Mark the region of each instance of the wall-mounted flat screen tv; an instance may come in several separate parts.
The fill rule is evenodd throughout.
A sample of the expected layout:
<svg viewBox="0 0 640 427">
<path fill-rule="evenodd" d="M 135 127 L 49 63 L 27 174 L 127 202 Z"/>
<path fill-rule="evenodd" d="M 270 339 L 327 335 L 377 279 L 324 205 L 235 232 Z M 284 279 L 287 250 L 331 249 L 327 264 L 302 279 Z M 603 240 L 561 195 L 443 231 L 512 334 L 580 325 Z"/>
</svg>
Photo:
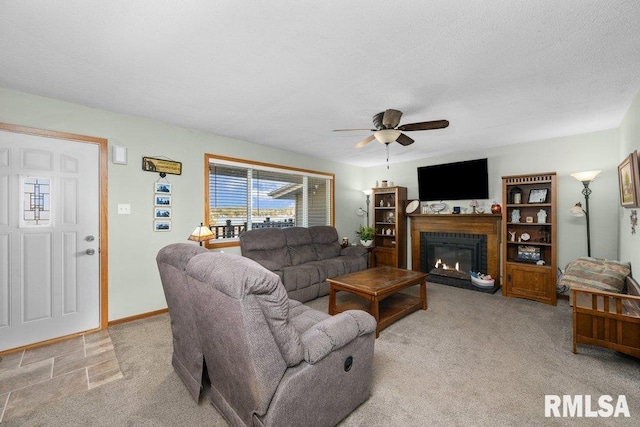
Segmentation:
<svg viewBox="0 0 640 427">
<path fill-rule="evenodd" d="M 474 160 L 428 166 L 418 167 L 418 176 L 419 198 L 422 201 L 456 200 L 475 199 L 489 199 L 487 158 Z"/>
</svg>

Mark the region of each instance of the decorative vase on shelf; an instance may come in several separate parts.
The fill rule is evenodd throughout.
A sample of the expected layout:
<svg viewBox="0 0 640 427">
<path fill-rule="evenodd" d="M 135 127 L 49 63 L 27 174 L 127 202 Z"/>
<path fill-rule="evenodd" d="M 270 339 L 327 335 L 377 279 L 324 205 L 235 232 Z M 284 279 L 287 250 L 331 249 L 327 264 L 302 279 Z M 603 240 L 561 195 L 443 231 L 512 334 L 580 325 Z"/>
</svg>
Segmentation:
<svg viewBox="0 0 640 427">
<path fill-rule="evenodd" d="M 547 214 L 545 210 L 541 208 L 537 214 L 538 221 L 537 219 L 538 224 L 539 223 L 546 223 Z"/>
<path fill-rule="evenodd" d="M 494 200 L 494 202 L 491 206 L 491 212 L 494 214 L 500 214 L 501 212 L 501 205 L 497 203 Z"/>
<path fill-rule="evenodd" d="M 514 209 L 512 212 L 511 218 L 511 222 L 514 223 L 519 223 L 520 221 L 520 210 L 518 209 Z"/>
</svg>

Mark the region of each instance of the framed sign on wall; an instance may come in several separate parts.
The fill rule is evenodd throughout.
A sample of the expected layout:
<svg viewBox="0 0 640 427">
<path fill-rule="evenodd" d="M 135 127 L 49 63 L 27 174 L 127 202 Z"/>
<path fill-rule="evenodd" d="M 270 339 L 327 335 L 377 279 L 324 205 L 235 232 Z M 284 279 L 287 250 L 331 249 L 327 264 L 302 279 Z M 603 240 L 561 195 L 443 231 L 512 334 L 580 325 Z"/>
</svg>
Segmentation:
<svg viewBox="0 0 640 427">
<path fill-rule="evenodd" d="M 172 174 L 177 175 L 181 175 L 182 163 L 177 161 L 167 160 L 149 157 L 142 157 L 142 170 L 147 171 L 159 173 Z"/>
</svg>

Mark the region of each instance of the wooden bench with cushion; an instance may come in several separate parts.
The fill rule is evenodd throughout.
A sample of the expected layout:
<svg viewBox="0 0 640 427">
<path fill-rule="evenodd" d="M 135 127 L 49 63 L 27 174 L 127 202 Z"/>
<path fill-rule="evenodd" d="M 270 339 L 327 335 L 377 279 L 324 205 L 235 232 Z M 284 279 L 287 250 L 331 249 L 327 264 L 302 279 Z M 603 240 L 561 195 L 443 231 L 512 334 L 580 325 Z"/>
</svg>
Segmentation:
<svg viewBox="0 0 640 427">
<path fill-rule="evenodd" d="M 571 299 L 573 303 L 573 353 L 577 353 L 577 344 L 585 344 L 603 347 L 640 358 L 640 285 L 630 276 L 626 277 L 626 293 L 617 293 L 576 286 L 571 287 Z"/>
</svg>

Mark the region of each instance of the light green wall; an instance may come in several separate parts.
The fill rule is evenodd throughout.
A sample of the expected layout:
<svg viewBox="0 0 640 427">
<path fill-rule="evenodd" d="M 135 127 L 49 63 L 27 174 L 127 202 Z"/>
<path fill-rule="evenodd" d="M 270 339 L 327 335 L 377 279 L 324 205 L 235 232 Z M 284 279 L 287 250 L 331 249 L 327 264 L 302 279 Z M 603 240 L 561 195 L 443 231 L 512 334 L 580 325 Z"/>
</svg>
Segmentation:
<svg viewBox="0 0 640 427">
<path fill-rule="evenodd" d="M 490 199 L 483 201 L 486 210 L 493 200 L 501 201 L 501 176 L 556 171 L 559 176 L 558 220 L 559 242 L 559 265 L 563 267 L 567 262 L 586 253 L 586 237 L 584 219 L 569 217 L 568 210 L 575 202 L 582 201 L 582 185 L 568 174 L 597 168 L 603 171 L 591 185 L 593 193 L 590 199 L 592 248 L 592 256 L 640 261 L 637 249 L 639 235 L 630 235 L 629 210 L 619 208 L 617 180 L 617 164 L 630 152 L 640 148 L 640 96 L 636 98 L 620 129 L 495 148 L 487 150 L 454 154 L 402 163 L 364 169 L 183 128 L 144 118 L 118 114 L 12 90 L 0 88 L 0 122 L 100 137 L 109 139 L 109 144 L 127 147 L 129 164 L 125 166 L 109 164 L 109 321 L 160 309 L 166 306 L 155 263 L 155 255 L 161 247 L 174 242 L 183 242 L 196 225 L 203 220 L 204 152 L 333 173 L 336 177 L 336 226 L 340 235 L 355 239 L 354 232 L 365 220 L 354 213 L 358 207 L 364 207 L 364 197 L 361 191 L 384 179 L 408 188 L 409 198 L 417 198 L 417 166 L 488 157 L 490 178 Z M 183 162 L 183 175 L 167 177 L 173 185 L 173 231 L 168 233 L 152 232 L 153 184 L 158 178 L 157 174 L 141 171 L 141 156 L 163 156 Z M 118 203 L 131 204 L 132 215 L 116 215 Z M 468 208 L 469 201 L 449 203 Z M 235 247 L 226 252 L 240 253 Z"/>
<path fill-rule="evenodd" d="M 638 270 L 640 266 L 640 227 L 636 227 L 636 234 L 631 233 L 630 215 L 633 210 L 637 211 L 640 209 L 625 209 L 620 207 L 618 199 L 616 203 L 618 207 L 617 216 L 620 222 L 619 237 L 619 247 L 620 259 L 631 262 L 634 273 L 634 277 L 640 277 Z M 618 154 L 618 161 L 620 162 L 635 150 L 640 151 L 640 92 L 635 98 L 632 104 L 624 118 L 619 129 L 620 139 L 620 150 Z"/>
<path fill-rule="evenodd" d="M 109 162 L 108 179 L 109 321 L 165 308 L 166 304 L 155 262 L 155 256 L 160 248 L 173 242 L 187 242 L 187 237 L 204 218 L 204 153 L 209 153 L 313 170 L 334 173 L 336 186 L 336 226 L 339 233 L 352 238 L 362 219 L 354 213 L 364 202 L 362 176 L 362 170 L 348 165 L 324 160 L 179 127 L 144 118 L 118 114 L 12 90 L 0 88 L 0 122 L 99 137 L 108 139 L 110 145 L 125 146 L 128 150 L 128 165 L 115 165 Z M 167 175 L 168 180 L 172 183 L 172 232 L 154 232 L 152 228 L 153 208 L 153 185 L 160 175 L 140 170 L 142 156 L 158 157 L 163 156 L 182 162 L 182 175 Z M 131 215 L 117 215 L 117 204 L 131 204 Z M 237 248 L 227 248 L 226 252 L 240 253 Z"/>
<path fill-rule="evenodd" d="M 481 202 L 487 212 L 493 201 L 501 202 L 501 176 L 555 171 L 558 175 L 558 264 L 562 269 L 570 261 L 586 254 L 586 227 L 584 218 L 573 218 L 567 211 L 578 201 L 584 201 L 581 193 L 583 185 L 569 174 L 576 172 L 598 169 L 603 171 L 590 186 L 593 192 L 590 198 L 592 256 L 616 258 L 618 254 L 617 237 L 618 233 L 617 198 L 618 130 L 605 131 L 529 143 L 506 146 L 479 151 L 472 151 L 390 165 L 389 171 L 385 166 L 367 168 L 365 172 L 365 184 L 373 186 L 378 181 L 385 179 L 398 185 L 408 187 L 408 198 L 418 198 L 417 167 L 487 157 L 488 161 L 490 198 Z M 444 201 L 450 206 L 470 207 L 468 201 Z"/>
</svg>

